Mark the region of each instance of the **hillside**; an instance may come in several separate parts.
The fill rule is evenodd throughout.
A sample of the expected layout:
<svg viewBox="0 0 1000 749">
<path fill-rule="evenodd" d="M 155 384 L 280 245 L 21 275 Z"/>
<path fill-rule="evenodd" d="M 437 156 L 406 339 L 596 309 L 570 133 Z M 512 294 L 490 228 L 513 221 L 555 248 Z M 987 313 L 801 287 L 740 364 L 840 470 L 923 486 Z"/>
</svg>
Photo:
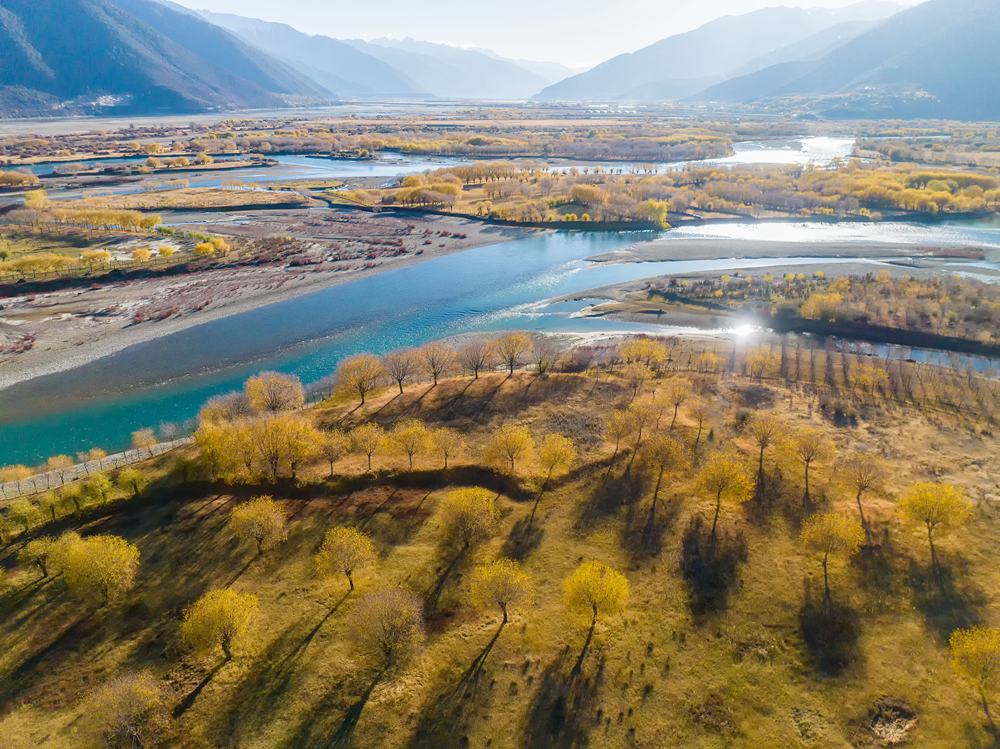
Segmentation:
<svg viewBox="0 0 1000 749">
<path fill-rule="evenodd" d="M 814 61 L 766 69 L 726 83 L 698 98 L 746 102 L 769 100 L 774 102 L 791 101 L 823 114 L 849 116 L 921 116 L 987 120 L 1000 116 L 1000 102 L 990 94 L 1000 86 L 1000 53 L 995 42 L 1000 34 L 1000 22 L 995 3 L 990 0 L 930 0 L 890 19 Z"/>
<path fill-rule="evenodd" d="M 674 99 L 689 96 L 755 64 L 766 65 L 768 56 L 791 45 L 800 45 L 798 54 L 810 54 L 804 43 L 808 40 L 819 50 L 828 42 L 821 32 L 851 21 L 868 21 L 886 16 L 894 10 L 895 6 L 879 3 L 863 3 L 838 10 L 810 10 L 780 7 L 764 9 L 743 15 L 722 17 L 690 32 L 672 36 L 638 51 L 613 58 L 589 71 L 547 87 L 536 98 L 546 100 L 632 99 L 645 100 Z"/>
<path fill-rule="evenodd" d="M 404 73 L 372 55 L 359 50 L 352 44 L 325 36 L 305 34 L 288 25 L 223 13 L 211 13 L 206 11 L 202 13 L 206 19 L 232 32 L 248 43 L 278 59 L 294 65 L 296 69 L 341 96 L 412 96 L 427 93 Z"/>
<path fill-rule="evenodd" d="M 212 109 L 281 106 L 298 97 L 329 98 L 329 93 L 219 28 L 191 14 L 148 0 L 0 0 L 0 105 L 10 114 L 96 112 L 115 113 L 190 112 Z"/>
<path fill-rule="evenodd" d="M 518 64 L 480 51 L 408 39 L 378 39 L 370 41 L 349 40 L 355 48 L 380 60 L 398 70 L 406 71 L 406 75 L 416 82 L 418 89 L 442 98 L 508 99 L 526 99 L 546 85 L 548 81 L 545 77 Z"/>
<path fill-rule="evenodd" d="M 868 359 L 821 348 L 720 348 L 720 341 L 637 341 L 576 350 L 551 371 L 500 372 L 495 360 L 478 375 L 389 384 L 386 375 L 357 402 L 364 360 L 343 365 L 335 397 L 305 410 L 285 379 L 216 401 L 204 413 L 198 444 L 105 477 L 8 507 L 0 550 L 0 732 L 8 749 L 125 746 L 118 731 L 148 747 L 494 747 L 684 747 L 758 749 L 910 746 L 933 749 L 992 746 L 991 730 L 971 671 L 960 670 L 963 640 L 998 622 L 994 408 L 988 413 L 970 408 L 989 389 L 986 381 L 900 362 L 872 386 Z M 917 508 L 929 497 L 949 508 L 930 545 Z M 284 437 L 242 458 L 242 447 L 277 429 Z"/>
</svg>

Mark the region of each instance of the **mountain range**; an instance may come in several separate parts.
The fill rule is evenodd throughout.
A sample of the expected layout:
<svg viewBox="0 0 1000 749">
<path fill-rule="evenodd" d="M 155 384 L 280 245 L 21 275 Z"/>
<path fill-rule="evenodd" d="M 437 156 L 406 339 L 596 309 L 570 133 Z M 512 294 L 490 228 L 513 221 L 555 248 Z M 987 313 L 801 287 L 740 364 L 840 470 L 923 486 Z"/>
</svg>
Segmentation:
<svg viewBox="0 0 1000 749">
<path fill-rule="evenodd" d="M 783 62 L 733 79 L 698 94 L 695 99 L 712 102 L 786 105 L 790 101 L 807 101 L 824 116 L 920 116 L 971 119 L 992 119 L 1000 117 L 1000 46 L 1000 3 L 995 0 L 931 0 L 900 13 L 843 43 L 818 58 Z"/>
<path fill-rule="evenodd" d="M 344 39 L 308 34 L 284 24 L 185 8 L 166 0 L 0 0 L 0 116 L 91 113 L 153 113 L 277 107 L 360 98 L 432 98 L 498 100 L 680 102 L 757 108 L 831 117 L 907 117 L 1000 118 L 1000 44 L 1000 0 L 930 0 L 906 10 L 883 0 L 870 0 L 840 9 L 767 8 L 738 16 L 727 16 L 577 73 L 557 63 L 508 59 L 489 51 L 407 39 Z"/>
<path fill-rule="evenodd" d="M 826 42 L 826 33 L 835 28 L 851 28 L 847 24 L 864 24 L 886 18 L 898 10 L 897 6 L 880 2 L 867 2 L 840 9 L 767 8 L 742 15 L 722 17 L 692 31 L 671 36 L 637 51 L 615 57 L 586 72 L 569 78 L 544 89 L 535 98 L 543 100 L 585 100 L 589 99 L 645 101 L 678 99 L 687 97 L 737 74 L 753 72 L 767 66 L 771 60 L 798 59 Z"/>
</svg>

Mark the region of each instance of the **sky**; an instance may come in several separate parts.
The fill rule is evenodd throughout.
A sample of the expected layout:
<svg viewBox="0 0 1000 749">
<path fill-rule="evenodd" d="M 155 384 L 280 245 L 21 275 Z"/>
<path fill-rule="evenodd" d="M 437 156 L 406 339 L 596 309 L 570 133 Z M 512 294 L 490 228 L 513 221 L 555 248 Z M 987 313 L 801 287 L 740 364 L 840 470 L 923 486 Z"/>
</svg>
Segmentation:
<svg viewBox="0 0 1000 749">
<path fill-rule="evenodd" d="M 284 22 L 306 32 L 341 38 L 411 37 L 416 39 L 490 49 L 506 57 L 560 62 L 573 67 L 589 67 L 617 54 L 633 51 L 668 36 L 690 30 L 723 15 L 744 13 L 764 7 L 782 5 L 805 7 L 845 7 L 857 0 L 505 0 L 501 2 L 478 0 L 371 0 L 362 3 L 355 0 L 176 0 L 188 7 Z M 900 5 L 914 5 L 920 0 L 893 0 Z"/>
</svg>

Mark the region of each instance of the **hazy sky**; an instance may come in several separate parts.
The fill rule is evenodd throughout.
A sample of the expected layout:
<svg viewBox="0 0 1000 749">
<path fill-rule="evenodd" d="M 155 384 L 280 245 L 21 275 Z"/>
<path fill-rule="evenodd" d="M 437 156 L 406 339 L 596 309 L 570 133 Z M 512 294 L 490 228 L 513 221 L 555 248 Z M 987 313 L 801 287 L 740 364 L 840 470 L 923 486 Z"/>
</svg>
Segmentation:
<svg viewBox="0 0 1000 749">
<path fill-rule="evenodd" d="M 185 6 L 285 22 L 306 32 L 344 38 L 404 37 L 489 48 L 505 56 L 556 61 L 575 66 L 589 66 L 617 54 L 634 50 L 672 34 L 689 30 L 717 17 L 777 5 L 808 7 L 844 7 L 856 0 L 506 0 L 486 2 L 482 0 L 334 0 L 178 0 Z M 920 0 L 896 0 L 897 4 L 914 5 Z"/>
</svg>

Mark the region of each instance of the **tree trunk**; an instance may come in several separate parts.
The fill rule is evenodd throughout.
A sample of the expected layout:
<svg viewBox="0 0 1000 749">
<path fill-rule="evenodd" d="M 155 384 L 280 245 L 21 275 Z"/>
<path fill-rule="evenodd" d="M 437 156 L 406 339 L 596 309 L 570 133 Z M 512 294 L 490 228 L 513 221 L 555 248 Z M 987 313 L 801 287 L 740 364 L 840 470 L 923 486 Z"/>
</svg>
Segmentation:
<svg viewBox="0 0 1000 749">
<path fill-rule="evenodd" d="M 547 487 L 547 485 L 551 478 L 552 473 L 552 469 L 550 468 L 541 486 L 533 506 L 529 519 L 528 526 L 531 526 L 542 497 Z"/>
<path fill-rule="evenodd" d="M 805 461 L 804 484 L 803 509 L 808 510 L 810 503 L 810 469 L 811 461 Z"/>
<path fill-rule="evenodd" d="M 590 646 L 596 627 L 598 610 L 596 605 L 593 605 L 593 613 L 592 622 L 590 627 L 583 647 L 571 672 L 571 676 L 576 677 L 582 670 L 583 663 Z"/>
<path fill-rule="evenodd" d="M 721 491 L 717 493 L 717 498 L 711 532 L 711 547 L 714 552 L 717 540 L 717 524 L 721 509 Z"/>
<path fill-rule="evenodd" d="M 824 578 L 824 599 L 826 608 L 829 609 L 831 600 L 828 577 L 828 564 L 829 552 L 824 554 L 822 565 Z"/>
<path fill-rule="evenodd" d="M 348 571 L 345 573 L 349 582 L 349 592 L 353 592 L 355 587 L 353 579 L 353 575 L 352 571 Z"/>
<path fill-rule="evenodd" d="M 862 501 L 862 490 L 859 489 L 856 494 L 856 502 L 859 513 L 860 522 L 866 535 L 866 539 L 870 540 L 870 533 L 868 523 L 865 516 Z"/>
<path fill-rule="evenodd" d="M 677 418 L 680 403 L 674 405 L 673 415 L 671 423 L 669 427 L 669 431 L 673 431 L 674 429 Z"/>
<path fill-rule="evenodd" d="M 700 438 L 702 434 L 703 428 L 703 421 L 699 419 L 698 425 L 698 429 L 694 446 L 696 449 L 700 443 Z"/>
<path fill-rule="evenodd" d="M 942 583 L 938 559 L 933 536 L 933 527 L 928 524 L 927 527 L 931 556 L 931 562 L 932 570 L 937 581 L 940 587 Z"/>
</svg>

